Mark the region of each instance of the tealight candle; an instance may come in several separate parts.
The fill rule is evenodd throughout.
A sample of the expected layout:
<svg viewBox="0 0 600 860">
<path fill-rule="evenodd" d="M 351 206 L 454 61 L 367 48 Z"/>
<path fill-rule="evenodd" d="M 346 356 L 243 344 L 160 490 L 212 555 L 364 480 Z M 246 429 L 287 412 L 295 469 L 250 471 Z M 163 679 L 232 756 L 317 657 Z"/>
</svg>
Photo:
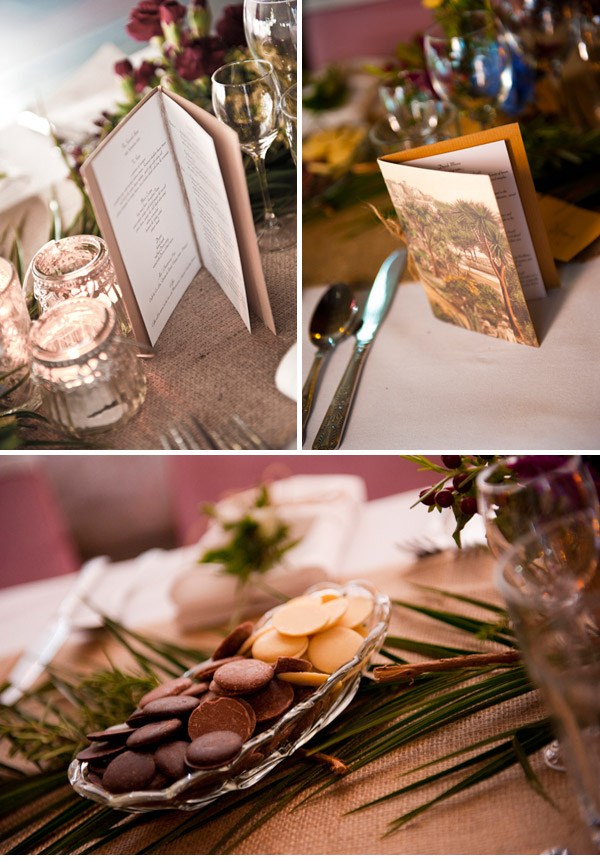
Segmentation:
<svg viewBox="0 0 600 860">
<path fill-rule="evenodd" d="M 33 282 L 33 293 L 42 311 L 48 310 L 66 299 L 84 297 L 98 298 L 107 306 L 111 305 L 114 309 L 123 334 L 129 334 L 131 330 L 130 322 L 125 308 L 115 272 L 103 238 L 91 235 L 76 235 L 50 241 L 39 250 L 32 260 L 31 275 Z"/>
<path fill-rule="evenodd" d="M 29 336 L 31 322 L 25 300 L 23 296 L 18 275 L 13 265 L 7 260 L 0 257 L 0 397 L 2 405 L 10 409 L 21 406 L 33 406 L 36 395 L 35 390 L 29 379 L 29 373 L 31 357 L 31 348 Z"/>
<path fill-rule="evenodd" d="M 123 425 L 137 412 L 144 400 L 146 388 L 145 375 L 135 353 L 135 344 L 122 337 L 113 308 L 104 304 L 97 298 L 81 298 L 66 300 L 47 311 L 32 325 L 32 374 L 40 392 L 45 415 L 53 423 L 78 437 L 100 433 Z"/>
</svg>

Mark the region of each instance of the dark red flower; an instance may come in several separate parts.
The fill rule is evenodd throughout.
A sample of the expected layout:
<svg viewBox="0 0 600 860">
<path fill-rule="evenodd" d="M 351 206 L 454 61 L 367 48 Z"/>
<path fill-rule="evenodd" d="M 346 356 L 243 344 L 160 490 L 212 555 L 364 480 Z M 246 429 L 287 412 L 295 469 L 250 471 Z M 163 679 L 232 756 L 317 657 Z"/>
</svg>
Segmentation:
<svg viewBox="0 0 600 860">
<path fill-rule="evenodd" d="M 124 59 L 115 63 L 114 68 L 115 73 L 121 77 L 130 77 L 133 73 L 133 66 L 129 59 Z"/>
<path fill-rule="evenodd" d="M 134 80 L 134 88 L 137 93 L 141 92 L 150 84 L 151 80 L 156 74 L 157 65 L 151 62 L 145 60 L 138 69 L 135 70 L 133 74 Z"/>
<path fill-rule="evenodd" d="M 178 23 L 186 14 L 186 8 L 175 0 L 170 0 L 170 2 L 162 2 L 159 8 L 159 16 L 161 22 L 168 25 Z"/>
<path fill-rule="evenodd" d="M 131 12 L 126 30 L 131 37 L 138 41 L 148 41 L 154 36 L 162 36 L 161 16 L 172 16 L 174 21 L 178 21 L 182 16 L 181 9 L 185 15 L 185 8 L 176 0 L 141 0 Z"/>
<path fill-rule="evenodd" d="M 227 47 L 246 45 L 246 40 L 243 22 L 243 4 L 233 4 L 225 7 L 222 16 L 216 26 L 216 31 Z"/>
<path fill-rule="evenodd" d="M 221 40 L 215 36 L 206 36 L 193 39 L 185 38 L 185 44 L 182 51 L 175 56 L 174 61 L 175 70 L 179 76 L 186 80 L 192 81 L 205 75 L 211 75 L 224 62 L 225 48 Z"/>
<path fill-rule="evenodd" d="M 162 31 L 159 10 L 161 4 L 160 0 L 141 0 L 134 9 L 131 10 L 129 20 L 126 26 L 127 33 L 134 39 L 138 41 L 148 41 L 154 36 L 162 36 Z"/>
</svg>

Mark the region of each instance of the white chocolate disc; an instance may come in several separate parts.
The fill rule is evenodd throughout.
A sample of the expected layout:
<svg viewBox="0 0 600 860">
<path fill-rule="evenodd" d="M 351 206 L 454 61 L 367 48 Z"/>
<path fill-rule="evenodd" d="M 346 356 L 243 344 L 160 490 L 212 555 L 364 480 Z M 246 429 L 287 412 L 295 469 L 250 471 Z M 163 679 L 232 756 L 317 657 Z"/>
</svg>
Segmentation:
<svg viewBox="0 0 600 860">
<path fill-rule="evenodd" d="M 307 657 L 318 671 L 325 672 L 331 674 L 351 659 L 363 643 L 363 638 L 355 631 L 345 627 L 336 626 L 316 634 L 310 641 L 307 653 Z"/>
<path fill-rule="evenodd" d="M 358 595 L 354 595 L 347 598 L 349 604 L 348 608 L 338 623 L 342 627 L 355 628 L 366 620 L 373 610 L 373 602 L 371 598 Z"/>
<path fill-rule="evenodd" d="M 267 662 L 275 662 L 279 656 L 294 657 L 299 657 L 303 655 L 308 645 L 308 639 L 306 636 L 294 637 L 283 635 L 274 628 L 270 628 L 261 636 L 255 641 L 252 647 L 252 657 Z"/>
<path fill-rule="evenodd" d="M 333 600 L 329 601 L 324 605 L 329 614 L 328 622 L 327 622 L 326 627 L 332 627 L 339 623 L 340 620 L 347 610 L 349 604 L 346 598 L 336 598 Z"/>
<path fill-rule="evenodd" d="M 277 674 L 277 678 L 298 686 L 318 686 L 325 682 L 328 679 L 329 675 L 324 673 L 309 671 L 299 672 L 283 672 Z"/>
<path fill-rule="evenodd" d="M 310 635 L 324 628 L 329 618 L 329 612 L 326 606 L 318 604 L 294 604 L 290 602 L 281 607 L 273 616 L 273 626 L 282 634 L 288 636 L 305 636 Z"/>
</svg>

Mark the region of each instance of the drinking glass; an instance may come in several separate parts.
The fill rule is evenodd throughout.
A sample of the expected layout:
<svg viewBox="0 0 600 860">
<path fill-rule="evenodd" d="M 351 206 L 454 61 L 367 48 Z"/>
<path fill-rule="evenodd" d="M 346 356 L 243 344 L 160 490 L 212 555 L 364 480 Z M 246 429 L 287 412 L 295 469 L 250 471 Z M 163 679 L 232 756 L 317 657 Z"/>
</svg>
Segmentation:
<svg viewBox="0 0 600 860">
<path fill-rule="evenodd" d="M 598 497 L 593 479 L 579 455 L 541 455 L 532 457 L 511 457 L 482 471 L 477 477 L 477 495 L 479 512 L 484 520 L 488 545 L 496 558 L 505 553 L 523 534 L 540 525 L 563 515 L 581 510 L 590 509 L 600 512 Z"/>
<path fill-rule="evenodd" d="M 506 100 L 512 85 L 512 65 L 510 53 L 502 26 L 496 18 L 484 12 L 467 12 L 458 17 L 447 17 L 429 28 L 424 34 L 424 51 L 428 70 L 434 90 L 443 101 L 451 102 L 484 127 L 492 125 L 495 118 L 496 108 Z"/>
<path fill-rule="evenodd" d="M 85 437 L 119 427 L 128 421 L 141 407 L 146 393 L 146 381 L 144 372 L 137 358 L 134 343 L 123 337 L 113 308 L 104 304 L 97 298 L 75 298 L 65 300 L 47 311 L 34 323 L 31 330 L 32 350 L 32 376 L 39 390 L 46 417 L 57 426 L 78 437 Z"/>
<path fill-rule="evenodd" d="M 11 409 L 37 406 L 37 394 L 30 378 L 31 347 L 30 340 L 30 318 L 16 269 L 10 261 L 0 257 L 0 398 L 3 408 Z"/>
<path fill-rule="evenodd" d="M 290 219 L 278 219 L 274 213 L 268 188 L 265 165 L 266 152 L 277 136 L 280 126 L 280 100 L 271 63 L 266 61 L 245 60 L 224 65 L 215 71 L 212 77 L 212 100 L 215 114 L 220 121 L 236 131 L 242 151 L 251 157 L 256 168 L 264 205 L 264 227 L 258 234 L 258 247 L 267 252 L 280 250 L 295 243 L 297 233 L 290 223 Z"/>
<path fill-rule="evenodd" d="M 111 259 L 103 239 L 93 235 L 75 235 L 49 241 L 34 256 L 25 279 L 27 284 L 31 280 L 33 294 L 43 312 L 70 298 L 87 297 L 99 298 L 107 307 L 112 305 L 124 335 L 131 334 L 131 326 Z"/>
<path fill-rule="evenodd" d="M 522 537 L 501 560 L 496 572 L 497 585 L 506 602 L 530 676 L 543 695 L 556 727 L 566 771 L 573 781 L 582 816 L 596 849 L 600 850 L 600 679 L 600 593 L 593 583 L 597 569 L 600 547 L 599 522 L 593 510 L 579 512 L 547 523 Z M 567 592 L 561 585 L 570 581 L 573 587 Z"/>
<path fill-rule="evenodd" d="M 295 164 L 297 164 L 297 85 L 295 84 L 284 92 L 281 98 L 281 109 L 286 133 L 290 146 L 290 150 Z"/>
<path fill-rule="evenodd" d="M 243 19 L 247 44 L 253 57 L 257 60 L 265 60 L 272 63 L 281 93 L 296 83 L 297 67 L 297 0 L 244 0 Z"/>
<path fill-rule="evenodd" d="M 477 495 L 479 512 L 484 520 L 488 545 L 494 556 L 498 559 L 505 553 L 525 534 L 561 516 L 579 511 L 592 511 L 597 518 L 600 507 L 594 482 L 587 468 L 579 455 L 544 455 L 533 457 L 514 457 L 489 467 L 477 476 Z M 554 741 L 544 751 L 546 763 L 557 770 L 563 770 L 559 745 Z M 560 588 L 568 594 L 579 586 L 570 579 L 566 577 Z"/>
</svg>

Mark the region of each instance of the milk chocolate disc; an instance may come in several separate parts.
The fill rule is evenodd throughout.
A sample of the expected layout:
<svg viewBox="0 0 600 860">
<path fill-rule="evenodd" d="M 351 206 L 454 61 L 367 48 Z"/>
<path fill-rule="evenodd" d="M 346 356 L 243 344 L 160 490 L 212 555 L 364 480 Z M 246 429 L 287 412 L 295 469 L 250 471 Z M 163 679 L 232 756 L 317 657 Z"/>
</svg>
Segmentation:
<svg viewBox="0 0 600 860">
<path fill-rule="evenodd" d="M 275 676 L 282 672 L 310 671 L 312 668 L 312 664 L 307 660 L 303 658 L 283 657 L 279 656 L 276 661 L 274 668 Z"/>
<path fill-rule="evenodd" d="M 148 787 L 155 776 L 156 768 L 153 756 L 149 753 L 143 753 L 129 750 L 122 753 L 110 763 L 102 779 L 103 788 L 112 793 L 118 793 L 142 790 Z"/>
<path fill-rule="evenodd" d="M 130 748 L 136 748 L 154 745 L 170 739 L 179 734 L 183 727 L 182 720 L 174 719 L 152 722 L 138 728 L 127 740 L 127 746 Z"/>
<path fill-rule="evenodd" d="M 139 707 L 143 708 L 149 703 L 155 700 L 169 696 L 173 696 L 178 695 L 183 692 L 192 685 L 192 679 L 185 677 L 179 677 L 166 681 L 144 695 L 139 702 Z"/>
<path fill-rule="evenodd" d="M 154 700 L 147 704 L 143 709 L 144 715 L 152 719 L 164 719 L 170 717 L 184 717 L 189 715 L 198 705 L 198 699 L 192 696 L 179 695 L 181 696 L 169 696 Z"/>
<path fill-rule="evenodd" d="M 267 686 L 255 694 L 246 696 L 245 699 L 250 705 L 255 713 L 257 722 L 260 722 L 278 717 L 288 710 L 294 699 L 293 687 L 288 683 L 274 678 Z"/>
<path fill-rule="evenodd" d="M 243 744 L 242 738 L 234 732 L 227 730 L 219 730 L 204 734 L 193 741 L 189 746 L 186 758 L 187 764 L 196 768 L 207 768 L 218 767 L 234 759 L 241 749 Z"/>
<path fill-rule="evenodd" d="M 229 633 L 216 649 L 212 656 L 212 660 L 216 660 L 235 655 L 252 633 L 254 629 L 253 623 L 248 621 L 240 624 Z"/>
<path fill-rule="evenodd" d="M 187 772 L 185 761 L 187 750 L 190 744 L 188 740 L 173 740 L 160 745 L 154 752 L 154 758 L 156 765 L 160 771 L 175 780 L 182 778 Z"/>
<path fill-rule="evenodd" d="M 252 732 L 252 722 L 247 710 L 240 702 L 233 698 L 218 697 L 210 701 L 202 702 L 190 716 L 188 724 L 188 734 L 193 741 L 202 735 L 217 729 L 232 731 L 240 735 L 243 741 L 247 740 Z"/>
<path fill-rule="evenodd" d="M 227 663 L 244 659 L 243 655 L 233 655 L 219 660 L 209 660 L 199 664 L 190 671 L 191 675 L 198 681 L 203 681 L 210 680 L 213 676 L 216 669 Z"/>
<path fill-rule="evenodd" d="M 215 672 L 214 681 L 225 690 L 234 693 L 252 693 L 267 685 L 274 675 L 274 669 L 272 665 L 256 659 L 249 658 L 242 661 L 227 664 L 222 666 Z"/>
<path fill-rule="evenodd" d="M 115 741 L 124 740 L 135 730 L 130 726 L 122 726 L 118 727 L 114 726 L 104 730 L 94 731 L 87 734 L 87 738 L 91 741 Z"/>
</svg>

